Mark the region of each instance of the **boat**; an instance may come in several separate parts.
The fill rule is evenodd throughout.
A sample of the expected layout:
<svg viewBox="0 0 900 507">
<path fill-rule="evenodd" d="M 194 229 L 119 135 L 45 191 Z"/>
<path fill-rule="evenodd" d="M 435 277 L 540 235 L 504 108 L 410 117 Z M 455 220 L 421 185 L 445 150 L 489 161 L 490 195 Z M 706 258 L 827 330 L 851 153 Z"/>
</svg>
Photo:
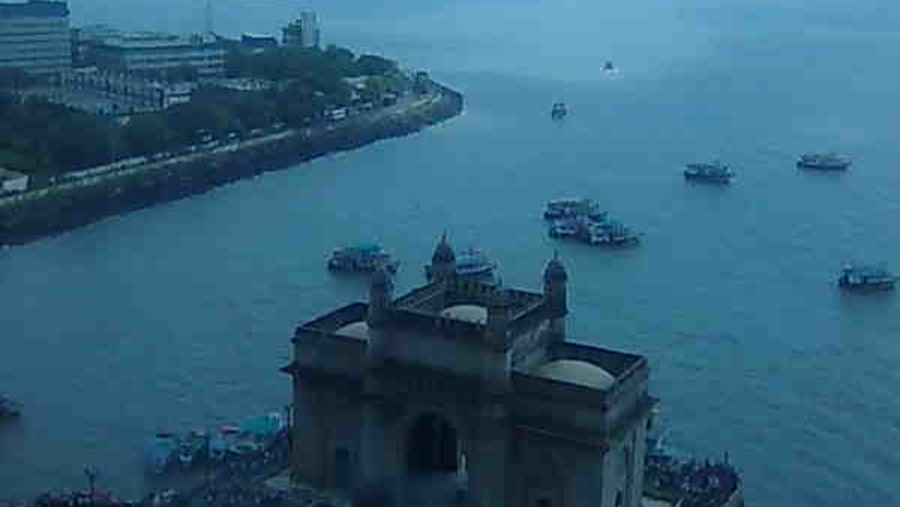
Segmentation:
<svg viewBox="0 0 900 507">
<path fill-rule="evenodd" d="M 714 161 L 710 163 L 695 163 L 687 164 L 684 174 L 685 180 L 694 181 L 725 184 L 729 183 L 734 176 L 734 173 L 727 164 L 718 161 Z"/>
<path fill-rule="evenodd" d="M 545 220 L 553 220 L 577 218 L 584 217 L 592 220 L 601 222 L 607 220 L 607 212 L 600 210 L 599 205 L 595 200 L 586 198 L 563 198 L 549 201 L 546 206 L 543 216 Z"/>
<path fill-rule="evenodd" d="M 194 430 L 188 435 L 179 440 L 175 456 L 179 465 L 183 467 L 190 467 L 200 461 L 209 454 L 209 445 L 210 439 L 206 432 L 201 430 Z"/>
<path fill-rule="evenodd" d="M 555 220 L 549 228 L 549 236 L 552 238 L 572 238 L 577 237 L 579 228 L 578 220 L 572 219 Z"/>
<path fill-rule="evenodd" d="M 582 239 L 591 246 L 621 246 L 637 244 L 639 241 L 639 235 L 620 222 L 616 221 L 609 221 L 609 222 L 598 224 L 589 224 L 582 229 Z"/>
<path fill-rule="evenodd" d="M 174 434 L 167 432 L 158 432 L 149 443 L 147 448 L 145 457 L 148 468 L 154 473 L 158 474 L 162 473 L 171 465 L 176 462 L 176 458 L 179 447 L 179 442 L 177 438 Z"/>
<path fill-rule="evenodd" d="M 562 102 L 557 102 L 553 104 L 551 111 L 551 118 L 554 120 L 560 120 L 566 117 L 568 113 L 566 105 Z"/>
<path fill-rule="evenodd" d="M 486 277 L 492 275 L 496 269 L 497 264 L 491 261 L 485 253 L 479 249 L 474 248 L 470 248 L 463 251 L 456 256 L 456 275 L 459 277 Z M 432 265 L 425 265 L 426 279 L 431 280 L 432 276 Z"/>
<path fill-rule="evenodd" d="M 18 418 L 22 412 L 22 405 L 18 402 L 9 397 L 4 395 L 0 395 L 0 420 Z"/>
<path fill-rule="evenodd" d="M 395 273 L 399 265 L 399 261 L 392 259 L 391 255 L 380 246 L 375 244 L 360 244 L 334 250 L 327 264 L 329 270 L 339 272 L 372 272 L 383 265 L 389 273 Z"/>
<path fill-rule="evenodd" d="M 850 160 L 835 153 L 831 152 L 829 153 L 808 153 L 801 155 L 796 164 L 798 168 L 805 169 L 811 169 L 827 171 L 846 171 L 852 164 Z"/>
<path fill-rule="evenodd" d="M 838 286 L 846 290 L 863 291 L 893 290 L 897 279 L 887 268 L 881 266 L 857 266 L 848 263 L 842 268 L 842 272 L 838 279 Z"/>
</svg>

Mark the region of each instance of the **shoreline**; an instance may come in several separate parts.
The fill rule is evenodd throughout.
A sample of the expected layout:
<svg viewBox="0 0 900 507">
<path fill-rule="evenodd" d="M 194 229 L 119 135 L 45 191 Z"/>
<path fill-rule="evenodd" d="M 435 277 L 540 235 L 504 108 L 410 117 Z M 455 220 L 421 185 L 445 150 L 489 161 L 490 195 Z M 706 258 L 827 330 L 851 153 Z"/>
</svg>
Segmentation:
<svg viewBox="0 0 900 507">
<path fill-rule="evenodd" d="M 282 170 L 329 154 L 356 149 L 382 140 L 408 136 L 462 114 L 465 99 L 460 92 L 434 82 L 435 92 L 379 110 L 346 119 L 338 123 L 301 129 L 290 129 L 258 138 L 233 142 L 162 160 L 150 156 L 147 162 L 76 179 L 44 188 L 0 198 L 0 247 L 23 245 L 87 225 L 108 217 L 142 209 L 156 204 L 185 198 L 202 193 L 217 187 L 268 172 Z"/>
</svg>

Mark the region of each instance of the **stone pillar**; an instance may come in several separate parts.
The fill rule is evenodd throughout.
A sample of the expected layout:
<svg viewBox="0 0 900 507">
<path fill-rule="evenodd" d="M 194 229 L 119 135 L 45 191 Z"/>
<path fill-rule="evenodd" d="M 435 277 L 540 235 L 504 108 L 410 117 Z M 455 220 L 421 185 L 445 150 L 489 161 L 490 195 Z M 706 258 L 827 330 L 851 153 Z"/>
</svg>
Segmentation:
<svg viewBox="0 0 900 507">
<path fill-rule="evenodd" d="M 544 271 L 544 297 L 550 323 L 549 331 L 551 343 L 556 342 L 564 342 L 566 337 L 567 293 L 567 283 L 568 277 L 564 266 L 555 252 L 554 258 L 549 261 Z"/>
<path fill-rule="evenodd" d="M 387 427 L 387 422 L 385 401 L 375 394 L 369 392 L 363 400 L 360 452 L 360 476 L 363 484 L 371 484 L 380 482 L 390 475 L 390 464 L 387 455 L 389 450 L 387 446 L 389 438 Z"/>
<path fill-rule="evenodd" d="M 318 397 L 323 396 L 316 388 L 314 384 L 295 378 L 294 383 L 294 423 L 291 428 L 292 435 L 291 464 L 291 477 L 293 481 L 321 488 L 327 487 L 327 475 L 325 454 L 326 450 L 325 446 L 327 438 L 324 408 Z"/>
<path fill-rule="evenodd" d="M 507 507 L 507 503 L 509 480 L 507 476 L 509 455 L 510 435 L 505 407 L 497 400 L 487 400 L 482 407 L 474 437 L 468 446 L 467 463 L 469 483 L 468 507 Z"/>
<path fill-rule="evenodd" d="M 388 335 L 386 331 L 386 327 L 393 304 L 393 283 L 385 267 L 381 266 L 375 271 L 370 282 L 369 299 L 369 304 L 366 321 L 369 328 L 369 339 L 367 343 L 367 359 L 370 366 L 375 367 L 379 366 L 388 348 Z"/>
</svg>

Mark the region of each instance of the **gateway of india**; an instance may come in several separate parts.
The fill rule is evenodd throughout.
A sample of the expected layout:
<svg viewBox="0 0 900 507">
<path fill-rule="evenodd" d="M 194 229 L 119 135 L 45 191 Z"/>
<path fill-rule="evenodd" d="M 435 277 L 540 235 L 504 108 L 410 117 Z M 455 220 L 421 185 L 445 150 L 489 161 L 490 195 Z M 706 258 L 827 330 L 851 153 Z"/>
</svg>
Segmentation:
<svg viewBox="0 0 900 507">
<path fill-rule="evenodd" d="M 542 293 L 512 289 L 456 277 L 456 257 L 445 235 L 432 255 L 432 282 L 395 298 L 392 281 L 384 269 L 374 272 L 367 301 L 349 304 L 299 326 L 293 338 L 294 360 L 281 370 L 292 376 L 294 417 L 292 433 L 291 480 L 323 489 L 347 490 L 370 484 L 412 482 L 427 477 L 452 476 L 457 487 L 457 504 L 475 507 L 641 507 L 647 426 L 656 400 L 648 394 L 649 365 L 645 357 L 571 341 L 567 337 L 567 272 L 556 255 L 544 268 Z"/>
</svg>

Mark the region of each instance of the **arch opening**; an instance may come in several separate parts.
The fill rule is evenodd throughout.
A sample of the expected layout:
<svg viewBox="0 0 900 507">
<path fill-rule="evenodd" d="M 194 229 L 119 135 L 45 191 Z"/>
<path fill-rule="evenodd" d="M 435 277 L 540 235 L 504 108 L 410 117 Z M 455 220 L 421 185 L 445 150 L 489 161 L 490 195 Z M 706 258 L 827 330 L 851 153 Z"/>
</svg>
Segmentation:
<svg viewBox="0 0 900 507">
<path fill-rule="evenodd" d="M 436 414 L 431 413 L 418 416 L 408 431 L 407 438 L 406 458 L 408 473 L 416 475 L 444 474 L 458 472 L 460 467 L 460 451 L 459 438 L 457 432 L 447 420 Z"/>
</svg>

